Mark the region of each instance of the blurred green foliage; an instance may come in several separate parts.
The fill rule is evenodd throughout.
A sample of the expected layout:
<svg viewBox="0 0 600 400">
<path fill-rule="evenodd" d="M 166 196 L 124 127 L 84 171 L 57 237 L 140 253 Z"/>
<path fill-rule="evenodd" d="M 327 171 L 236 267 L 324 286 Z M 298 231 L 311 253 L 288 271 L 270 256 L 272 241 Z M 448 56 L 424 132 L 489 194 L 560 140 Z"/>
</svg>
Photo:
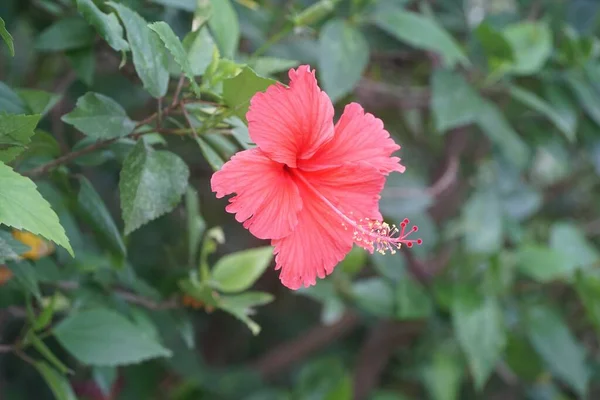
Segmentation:
<svg viewBox="0 0 600 400">
<path fill-rule="evenodd" d="M 600 307 L 600 79 L 599 2 L 590 0 L 38 0 L 3 0 L 0 4 L 0 262 L 0 398 L 6 399 L 136 399 L 303 399 L 440 400 L 467 399 L 593 399 L 600 395 L 599 359 Z M 310 63 L 339 112 L 352 100 L 379 116 L 399 144 L 406 173 L 390 175 L 381 198 L 381 211 L 390 222 L 408 218 L 419 227 L 423 245 L 392 256 L 370 255 L 355 248 L 327 279 L 293 293 L 281 286 L 273 269 L 271 249 L 243 229 L 209 190 L 210 175 L 239 150 L 252 147 L 244 119 L 250 97 L 278 80 L 287 84 L 287 69 Z M 12 237 L 13 227 L 41 235 Z"/>
</svg>

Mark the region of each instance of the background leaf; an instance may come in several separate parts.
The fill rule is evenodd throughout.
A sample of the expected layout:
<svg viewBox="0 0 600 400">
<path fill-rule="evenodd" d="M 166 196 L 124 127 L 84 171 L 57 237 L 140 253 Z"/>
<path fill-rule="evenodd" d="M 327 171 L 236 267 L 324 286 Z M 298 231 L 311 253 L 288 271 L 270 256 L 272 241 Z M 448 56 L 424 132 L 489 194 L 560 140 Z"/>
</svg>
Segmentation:
<svg viewBox="0 0 600 400">
<path fill-rule="evenodd" d="M 98 139 L 105 139 L 125 136 L 132 132 L 135 127 L 135 123 L 126 115 L 125 111 L 117 102 L 106 96 L 96 93 L 88 92 L 77 100 L 76 108 L 71 112 L 61 117 L 64 122 L 72 125 L 79 130 L 89 136 Z"/>
<path fill-rule="evenodd" d="M 189 171 L 187 165 L 175 154 L 165 151 L 155 151 L 147 147 L 141 139 L 125 160 L 120 179 L 119 188 L 121 196 L 121 207 L 125 224 L 125 234 L 128 234 L 150 221 L 172 210 L 180 201 L 188 185 Z"/>
<path fill-rule="evenodd" d="M 38 192 L 35 185 L 31 180 L 16 173 L 9 167 L 0 162 L 0 223 L 21 230 L 26 230 L 32 233 L 40 235 L 62 246 L 73 256 L 73 251 L 63 228 L 60 223 L 56 214 L 45 199 Z"/>
<path fill-rule="evenodd" d="M 212 278 L 218 288 L 225 292 L 238 292 L 249 288 L 262 274 L 269 265 L 273 257 L 273 248 L 269 246 L 255 249 L 247 250 L 231 254 L 224 257 L 217 262 L 212 272 Z"/>
<path fill-rule="evenodd" d="M 111 366 L 138 363 L 145 360 L 158 357 L 170 357 L 171 353 L 146 332 L 142 330 L 124 317 L 108 309 L 94 309 L 83 311 L 68 317 L 55 326 L 54 333 L 57 339 L 72 355 L 85 364 L 101 366 Z"/>
</svg>

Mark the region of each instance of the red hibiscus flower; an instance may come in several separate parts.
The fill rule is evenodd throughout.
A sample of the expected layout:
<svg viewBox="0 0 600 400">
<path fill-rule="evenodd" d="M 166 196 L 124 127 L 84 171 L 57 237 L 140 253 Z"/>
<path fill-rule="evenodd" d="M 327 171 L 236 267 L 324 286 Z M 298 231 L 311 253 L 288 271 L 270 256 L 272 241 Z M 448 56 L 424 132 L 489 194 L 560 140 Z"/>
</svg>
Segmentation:
<svg viewBox="0 0 600 400">
<path fill-rule="evenodd" d="M 353 103 L 346 106 L 343 114 L 335 126 L 333 122 L 334 110 L 331 100 L 318 86 L 314 73 L 309 66 L 301 66 L 296 70 L 289 70 L 290 86 L 275 84 L 252 98 L 247 116 L 250 137 L 258 147 L 237 153 L 211 179 L 212 190 L 219 198 L 235 193 L 226 209 L 256 237 L 271 240 L 276 256 L 276 269 L 281 270 L 280 281 L 290 289 L 314 285 L 317 277 L 322 278 L 329 274 L 351 249 L 354 243 L 370 251 L 393 252 L 403 244 L 409 246 L 422 243 L 420 239 L 414 240 L 406 238 L 416 227 L 405 233 L 408 220 L 402 222 L 400 231 L 383 222 L 378 203 L 387 175 L 393 171 L 404 172 L 405 168 L 391 154 L 400 149 L 384 128 L 382 121 L 365 112 L 359 104 Z"/>
</svg>

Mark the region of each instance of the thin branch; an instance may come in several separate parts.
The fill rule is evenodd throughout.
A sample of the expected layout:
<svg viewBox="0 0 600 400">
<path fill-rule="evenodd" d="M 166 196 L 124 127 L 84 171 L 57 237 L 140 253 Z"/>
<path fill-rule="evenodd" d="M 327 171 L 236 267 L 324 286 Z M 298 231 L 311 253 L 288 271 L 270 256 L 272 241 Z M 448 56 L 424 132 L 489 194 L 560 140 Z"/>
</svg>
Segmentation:
<svg viewBox="0 0 600 400">
<path fill-rule="evenodd" d="M 150 310 L 162 310 L 179 308 L 179 304 L 176 298 L 173 298 L 162 302 L 158 302 L 122 289 L 115 289 L 114 293 L 129 303 L 141 306 Z M 81 285 L 77 282 L 71 281 L 60 281 L 55 285 L 59 288 L 66 291 L 70 291 L 78 289 Z"/>
<path fill-rule="evenodd" d="M 356 314 L 348 312 L 338 321 L 334 324 L 329 326 L 324 326 L 320 325 L 302 333 L 296 338 L 278 345 L 266 354 L 261 357 L 252 364 L 251 368 L 262 376 L 266 378 L 270 377 L 279 373 L 302 360 L 322 348 L 339 339 L 352 331 L 358 326 L 360 319 Z"/>
<path fill-rule="evenodd" d="M 61 165 L 66 164 L 75 159 L 105 147 L 116 142 L 122 138 L 112 138 L 110 139 L 102 140 L 81 149 L 64 155 L 52 161 L 38 167 L 22 173 L 22 175 L 34 178 L 46 174 L 51 170 Z M 136 130 L 158 118 L 158 112 L 157 112 L 138 122 L 135 126 L 134 132 L 128 136 L 131 137 L 136 137 L 144 133 L 135 132 Z M 164 116 L 168 115 L 173 109 L 177 107 L 177 104 L 166 107 L 163 111 Z"/>
<path fill-rule="evenodd" d="M 0 353 L 8 353 L 14 351 L 14 347 L 13 345 L 9 345 L 1 344 L 0 347 Z"/>
<path fill-rule="evenodd" d="M 185 78 L 184 74 L 181 74 L 176 90 L 174 94 L 172 103 L 171 104 L 172 107 L 175 107 L 179 101 L 179 97 L 181 93 L 185 79 Z"/>
<path fill-rule="evenodd" d="M 384 190 L 384 196 L 389 197 L 403 198 L 410 197 L 417 197 L 425 195 L 433 197 L 437 197 L 440 195 L 453 185 L 456 181 L 459 169 L 459 162 L 458 158 L 454 157 L 449 160 L 449 161 L 445 171 L 439 179 L 430 186 L 424 189 L 414 188 L 391 188 Z"/>
</svg>

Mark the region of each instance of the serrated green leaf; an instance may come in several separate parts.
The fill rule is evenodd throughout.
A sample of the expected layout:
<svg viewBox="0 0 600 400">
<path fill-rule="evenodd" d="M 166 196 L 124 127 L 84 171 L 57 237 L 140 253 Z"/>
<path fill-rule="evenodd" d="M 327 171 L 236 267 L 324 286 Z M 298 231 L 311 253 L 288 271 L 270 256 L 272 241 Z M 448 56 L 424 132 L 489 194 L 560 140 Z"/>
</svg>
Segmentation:
<svg viewBox="0 0 600 400">
<path fill-rule="evenodd" d="M 455 294 L 452 306 L 452 316 L 454 329 L 458 341 L 466 356 L 472 376 L 478 389 L 482 389 L 491 373 L 495 368 L 497 362 L 501 359 L 502 353 L 506 345 L 506 332 L 500 307 L 496 299 L 492 298 L 482 299 L 470 292 L 464 291 L 459 291 Z"/>
<path fill-rule="evenodd" d="M 193 71 L 186 52 L 181 42 L 167 23 L 160 21 L 149 25 L 149 28 L 157 34 L 172 55 L 176 63 L 181 67 L 182 71 L 189 80 L 196 95 L 200 97 L 200 88 L 195 80 Z"/>
<path fill-rule="evenodd" d="M 450 34 L 434 20 L 417 13 L 407 11 L 399 8 L 376 13 L 374 20 L 376 25 L 399 40 L 404 42 L 416 48 L 437 52 L 441 55 L 444 66 L 448 67 L 452 67 L 457 64 L 466 65 L 470 64 L 465 54 Z"/>
<path fill-rule="evenodd" d="M 41 33 L 37 39 L 35 46 L 37 50 L 44 51 L 62 51 L 82 48 L 92 46 L 96 34 L 93 30 L 83 18 L 78 16 L 61 19 L 56 22 Z"/>
<path fill-rule="evenodd" d="M 555 312 L 545 306 L 536 306 L 530 308 L 527 313 L 526 327 L 528 336 L 533 346 L 556 377 L 566 383 L 582 397 L 587 393 L 590 371 L 586 363 L 586 357 L 584 349 L 576 340 L 563 319 Z"/>
<path fill-rule="evenodd" d="M 88 92 L 77 100 L 75 109 L 61 118 L 66 123 L 72 125 L 77 129 L 88 136 L 98 139 L 106 139 L 125 136 L 132 132 L 135 127 L 135 123 L 127 115 L 125 111 L 119 104 L 109 97 L 96 93 Z"/>
<path fill-rule="evenodd" d="M 273 257 L 273 248 L 269 246 L 242 251 L 227 255 L 221 258 L 214 267 L 212 273 L 212 279 L 218 289 L 224 292 L 240 292 L 250 287 L 264 272 L 269 265 Z"/>
<path fill-rule="evenodd" d="M 126 248 L 119 231 L 111 215 L 100 196 L 89 181 L 84 177 L 79 177 L 80 189 L 77 199 L 78 204 L 84 218 L 95 233 L 101 237 L 110 247 L 114 251 L 122 256 L 126 256 Z"/>
<path fill-rule="evenodd" d="M 352 91 L 360 80 L 369 60 L 369 46 L 362 33 L 353 26 L 344 20 L 334 19 L 327 22 L 321 30 L 319 37 L 319 71 L 323 87 L 333 102 Z"/>
<path fill-rule="evenodd" d="M 62 375 L 44 361 L 37 361 L 34 365 L 46 382 L 57 400 L 77 400 L 69 381 Z"/>
<path fill-rule="evenodd" d="M 5 22 L 1 17 L 0 20 L 0 36 L 4 41 L 8 48 L 11 56 L 14 57 L 15 53 L 13 39 L 12 35 L 10 34 L 6 28 Z"/>
<path fill-rule="evenodd" d="M 95 27 L 98 32 L 115 51 L 125 51 L 129 50 L 129 46 L 123 37 L 123 29 L 119 22 L 118 17 L 114 14 L 105 14 L 98 8 L 92 0 L 77 0 L 77 7 L 79 11 L 88 22 Z"/>
<path fill-rule="evenodd" d="M 171 357 L 171 351 L 165 348 L 150 335 L 121 315 L 111 310 L 99 308 L 83 311 L 69 316 L 59 323 L 54 329 L 55 336 L 59 343 L 81 362 L 88 365 L 103 366 L 111 366 L 132 364 L 159 357 Z"/>
<path fill-rule="evenodd" d="M 238 18 L 235 10 L 230 0 L 210 0 L 212 10 L 208 22 L 211 31 L 221 53 L 225 58 L 233 59 L 238 47 L 240 38 L 240 30 Z"/>
<path fill-rule="evenodd" d="M 153 97 L 158 98 L 163 97 L 167 91 L 169 78 L 167 56 L 165 48 L 158 37 L 149 28 L 146 21 L 137 13 L 124 5 L 113 2 L 106 3 L 116 10 L 126 30 L 128 41 L 132 52 L 133 60 L 136 70 L 146 89 Z"/>
<path fill-rule="evenodd" d="M 552 106 L 536 95 L 536 94 L 514 85 L 510 86 L 510 93 L 513 98 L 518 101 L 543 115 L 554 124 L 557 129 L 561 131 L 568 140 L 572 142 L 575 140 L 575 131 L 571 120 L 566 120 L 561 118 L 561 114 L 556 111 Z"/>
<path fill-rule="evenodd" d="M 30 247 L 22 243 L 14 238 L 11 233 L 6 231 L 0 230 L 0 264 L 3 264 L 9 261 L 18 259 L 20 255 L 30 250 Z"/>
<path fill-rule="evenodd" d="M 10 162 L 25 150 L 27 145 L 30 141 L 30 138 L 34 135 L 34 131 L 40 119 L 41 115 L 24 115 L 0 114 L 0 162 Z"/>
<path fill-rule="evenodd" d="M 518 267 L 520 272 L 539 282 L 544 283 L 559 279 L 567 279 L 573 272 L 570 268 L 569 264 L 562 254 L 556 250 L 545 246 L 525 245 L 518 250 Z"/>
<path fill-rule="evenodd" d="M 226 105 L 240 118 L 246 122 L 246 116 L 249 106 L 250 100 L 257 92 L 261 92 L 265 90 L 271 85 L 276 83 L 275 80 L 258 76 L 251 68 L 246 66 L 242 70 L 239 74 L 232 78 L 224 80 L 223 85 L 223 99 Z"/>
<path fill-rule="evenodd" d="M 442 132 L 472 123 L 477 121 L 482 98 L 476 90 L 461 76 L 449 70 L 442 69 L 434 71 L 431 81 L 432 89 L 432 97 L 431 104 L 437 131 Z"/>
<path fill-rule="evenodd" d="M 187 189 L 189 176 L 189 170 L 185 162 L 175 154 L 167 151 L 155 151 L 145 145 L 144 140 L 139 140 L 135 147 L 126 158 L 121 172 L 119 186 L 121 197 L 121 206 L 125 227 L 125 234 L 128 234 L 150 221 L 157 218 L 174 209 Z"/>
<path fill-rule="evenodd" d="M 20 175 L 4 164 L 0 163 L 0 223 L 21 230 L 25 230 L 53 241 L 67 250 L 73 256 L 73 251 L 63 228 L 60 224 L 58 217 L 49 204 L 38 192 L 34 183 L 30 179 Z"/>
</svg>

